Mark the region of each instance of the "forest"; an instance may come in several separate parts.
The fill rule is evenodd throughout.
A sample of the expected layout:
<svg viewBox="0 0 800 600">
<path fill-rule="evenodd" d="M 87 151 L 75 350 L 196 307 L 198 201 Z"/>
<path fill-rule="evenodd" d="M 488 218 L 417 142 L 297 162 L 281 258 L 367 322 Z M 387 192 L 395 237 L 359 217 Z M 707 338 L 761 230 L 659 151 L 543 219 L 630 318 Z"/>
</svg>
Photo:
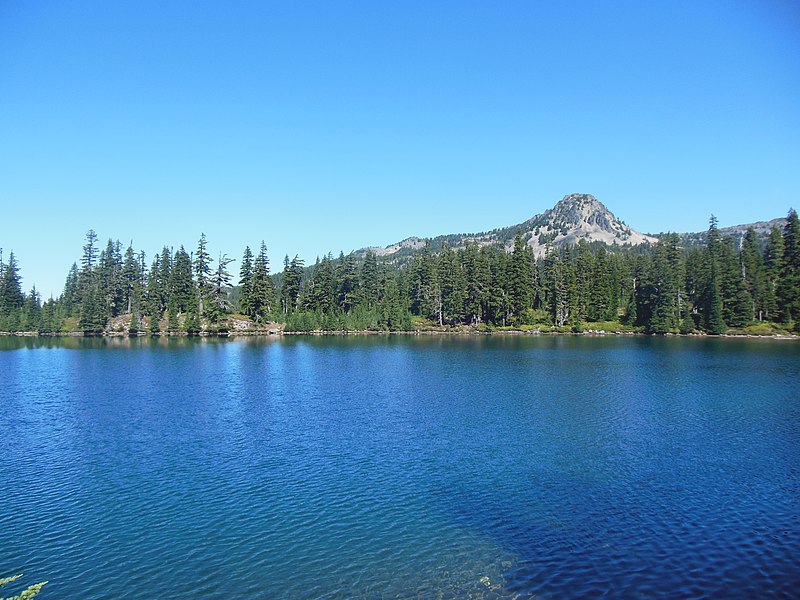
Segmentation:
<svg viewBox="0 0 800 600">
<path fill-rule="evenodd" d="M 762 240 L 751 227 L 741 238 L 722 237 L 712 216 L 704 246 L 683 248 L 678 234 L 662 234 L 656 244 L 626 248 L 581 243 L 551 248 L 538 259 L 520 232 L 509 251 L 501 245 L 452 248 L 446 244 L 435 252 L 428 245 L 402 264 L 378 258 L 374 252 L 326 255 L 307 268 L 301 258 L 285 256 L 281 271 L 271 273 L 266 244 L 262 241 L 255 254 L 249 246 L 244 249 L 235 281 L 231 266 L 234 260 L 221 252 L 214 260 L 203 233 L 193 252 L 167 247 L 147 261 L 146 253 L 110 240 L 102 247 L 95 232 L 89 229 L 80 259 L 68 272 L 61 296 L 43 301 L 35 287 L 26 293 L 21 289 L 20 265 L 12 251 L 5 260 L 0 250 L 0 332 L 15 332 L 152 335 L 228 334 L 236 321 L 242 330 L 265 331 L 276 324 L 285 331 L 326 331 L 503 330 L 578 332 L 589 330 L 665 333 L 754 333 L 797 332 L 800 327 L 800 225 L 796 211 L 790 209 L 784 229 L 775 228 Z"/>
</svg>

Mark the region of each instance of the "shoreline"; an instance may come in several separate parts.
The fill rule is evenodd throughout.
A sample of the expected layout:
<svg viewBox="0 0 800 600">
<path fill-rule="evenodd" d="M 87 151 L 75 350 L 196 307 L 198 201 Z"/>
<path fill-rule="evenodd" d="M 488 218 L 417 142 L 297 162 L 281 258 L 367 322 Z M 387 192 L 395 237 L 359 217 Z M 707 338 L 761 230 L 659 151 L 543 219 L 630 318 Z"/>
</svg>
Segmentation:
<svg viewBox="0 0 800 600">
<path fill-rule="evenodd" d="M 183 332 L 162 332 L 154 334 L 145 332 L 134 334 L 123 332 L 104 332 L 100 333 L 70 332 L 43 333 L 37 332 L 0 332 L 0 337 L 49 338 L 178 338 L 236 338 L 298 336 L 306 335 L 315 336 L 362 336 L 385 335 L 442 336 L 468 337 L 473 336 L 538 336 L 635 337 L 716 338 L 765 339 L 795 341 L 800 340 L 800 335 L 792 334 L 762 334 L 729 333 L 719 334 L 696 333 L 684 334 L 678 333 L 650 334 L 642 332 L 589 330 L 580 332 L 568 332 L 529 330 L 504 330 L 482 331 L 470 330 L 450 331 L 428 330 L 393 331 L 360 330 L 356 331 L 325 331 L 321 330 L 307 331 L 285 331 L 281 329 L 269 330 L 242 330 L 226 332 L 201 332 L 194 334 Z"/>
</svg>

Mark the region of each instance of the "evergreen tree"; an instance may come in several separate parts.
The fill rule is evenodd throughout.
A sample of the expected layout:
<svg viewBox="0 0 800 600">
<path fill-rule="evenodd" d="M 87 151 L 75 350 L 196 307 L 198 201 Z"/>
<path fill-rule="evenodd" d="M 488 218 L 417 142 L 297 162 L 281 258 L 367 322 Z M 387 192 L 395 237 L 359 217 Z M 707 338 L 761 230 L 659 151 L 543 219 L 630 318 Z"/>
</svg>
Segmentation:
<svg viewBox="0 0 800 600">
<path fill-rule="evenodd" d="M 693 333 L 696 327 L 691 311 L 688 305 L 684 309 L 684 316 L 681 322 L 680 329 L 680 334 L 688 334 Z"/>
<path fill-rule="evenodd" d="M 66 316 L 76 316 L 80 300 L 79 285 L 79 277 L 77 264 L 73 263 L 65 281 L 63 292 L 60 299 L 60 303 Z"/>
<path fill-rule="evenodd" d="M 588 243 L 582 238 L 577 245 L 577 255 L 575 261 L 575 294 L 574 319 L 578 321 L 584 321 L 589 313 L 589 309 L 591 301 L 594 266 L 594 261 Z"/>
<path fill-rule="evenodd" d="M 182 246 L 175 254 L 174 265 L 171 270 L 169 284 L 169 299 L 175 312 L 175 316 L 190 310 L 197 310 L 197 297 L 195 293 L 195 287 L 192 275 L 192 263 L 189 255 Z"/>
<path fill-rule="evenodd" d="M 51 297 L 42 306 L 42 327 L 40 330 L 41 333 L 51 333 L 60 331 L 62 322 L 61 308 L 58 302 Z"/>
<path fill-rule="evenodd" d="M 90 285 L 85 291 L 83 300 L 80 306 L 80 312 L 78 326 L 88 335 L 94 335 L 102 333 L 105 328 L 107 321 L 107 317 L 104 294 L 96 282 Z"/>
<path fill-rule="evenodd" d="M 186 313 L 184 321 L 184 329 L 188 335 L 193 336 L 199 334 L 201 330 L 201 323 L 198 314 L 194 308 L 192 308 Z"/>
<path fill-rule="evenodd" d="M 722 244 L 717 226 L 717 219 L 712 215 L 710 220 L 705 257 L 706 280 L 703 295 L 703 313 L 705 317 L 705 328 L 709 333 L 716 334 L 724 333 L 727 328 L 723 318 L 722 279 L 719 263 Z"/>
<path fill-rule="evenodd" d="M 43 328 L 41 301 L 40 296 L 34 286 L 26 297 L 23 309 L 23 319 L 22 328 L 24 331 L 37 332 Z"/>
<path fill-rule="evenodd" d="M 653 257 L 652 288 L 651 314 L 646 324 L 646 331 L 653 333 L 666 333 L 678 329 L 680 320 L 681 286 L 680 255 L 680 237 L 676 234 L 667 234 L 660 239 L 655 248 Z"/>
<path fill-rule="evenodd" d="M 352 253 L 346 256 L 340 253 L 337 269 L 336 277 L 338 285 L 338 306 L 345 315 L 349 315 L 353 309 L 357 301 L 358 289 L 358 270 L 355 258 Z"/>
<path fill-rule="evenodd" d="M 338 294 L 333 263 L 330 255 L 326 255 L 322 260 L 317 262 L 314 267 L 303 293 L 302 304 L 304 310 L 316 311 L 325 314 L 331 313 L 337 305 Z"/>
<path fill-rule="evenodd" d="M 508 265 L 509 269 L 507 278 L 508 300 L 510 311 L 508 317 L 520 323 L 527 309 L 531 307 L 532 301 L 533 261 L 532 251 L 519 232 L 515 237 L 510 261 Z"/>
<path fill-rule="evenodd" d="M 134 336 L 138 335 L 140 326 L 138 317 L 137 313 L 132 313 L 128 331 L 130 336 Z"/>
<path fill-rule="evenodd" d="M 180 328 L 180 322 L 178 317 L 179 311 L 175 304 L 175 302 L 172 298 L 168 304 L 167 313 L 167 331 L 171 333 L 179 332 Z"/>
<path fill-rule="evenodd" d="M 239 304 L 238 309 L 241 314 L 252 316 L 253 312 L 253 254 L 247 245 L 243 254 L 240 270 L 239 281 L 240 290 L 239 295 Z"/>
<path fill-rule="evenodd" d="M 94 269 L 96 265 L 98 252 L 96 244 L 98 237 L 96 233 L 92 228 L 86 233 L 86 243 L 83 248 L 83 255 L 81 263 L 82 271 L 84 273 L 91 273 Z"/>
<path fill-rule="evenodd" d="M 2 278 L 0 278 L 0 314 L 8 314 L 19 309 L 23 306 L 25 300 L 21 286 L 21 278 L 19 274 L 19 268 L 14 254 L 12 251 L 9 255 L 8 264 L 3 267 Z"/>
<path fill-rule="evenodd" d="M 275 301 L 275 292 L 273 282 L 269 272 L 269 259 L 267 253 L 266 243 L 262 240 L 258 254 L 254 262 L 250 300 L 251 315 L 257 320 L 266 318 L 272 314 Z M 287 256 L 286 264 L 286 268 L 290 267 Z"/>
<path fill-rule="evenodd" d="M 361 294 L 360 303 L 364 305 L 371 310 L 376 306 L 379 295 L 379 275 L 377 262 L 377 258 L 374 252 L 367 250 L 364 261 L 362 266 L 359 281 L 359 287 Z"/>
<path fill-rule="evenodd" d="M 772 227 L 770 231 L 764 252 L 764 274 L 765 280 L 764 311 L 764 319 L 774 321 L 780 319 L 780 313 L 778 305 L 778 287 L 783 267 L 783 263 L 784 245 L 783 234 L 780 229 L 776 227 Z"/>
<path fill-rule="evenodd" d="M 796 211 L 790 208 L 783 234 L 783 255 L 779 282 L 777 292 L 780 313 L 784 323 L 791 324 L 796 328 L 800 328 L 800 221 Z"/>
<path fill-rule="evenodd" d="M 466 248 L 461 254 L 462 269 L 464 273 L 464 310 L 465 320 L 473 325 L 483 322 L 486 314 L 487 294 L 489 283 L 490 273 L 485 253 L 481 253 L 476 243 L 472 242 L 467 244 Z"/>
<path fill-rule="evenodd" d="M 162 297 L 162 286 L 160 281 L 161 267 L 161 257 L 157 254 L 154 258 L 147 279 L 147 296 L 145 311 L 150 318 L 150 329 L 151 333 L 158 333 L 158 329 L 153 329 L 154 324 L 158 328 L 158 322 L 163 314 Z"/>
<path fill-rule="evenodd" d="M 198 298 L 199 316 L 205 315 L 206 307 L 210 303 L 213 292 L 213 287 L 211 281 L 211 276 L 212 272 L 211 265 L 212 260 L 207 250 L 207 243 L 205 234 L 201 232 L 201 235 L 193 263 L 194 272 L 196 276 L 197 287 L 198 291 Z"/>
<path fill-rule="evenodd" d="M 229 312 L 231 308 L 231 303 L 228 296 L 228 291 L 231 286 L 231 275 L 227 270 L 227 266 L 234 260 L 221 253 L 218 260 L 211 284 L 212 295 L 210 308 L 208 312 L 209 319 L 215 323 L 225 314 Z"/>
<path fill-rule="evenodd" d="M 592 274 L 588 294 L 587 321 L 601 321 L 614 319 L 616 315 L 616 305 L 613 295 L 613 276 L 610 262 L 605 249 L 601 247 L 594 257 Z"/>
<path fill-rule="evenodd" d="M 126 314 L 131 314 L 133 310 L 135 290 L 141 286 L 139 261 L 131 244 L 126 248 L 122 270 L 122 277 L 124 289 L 123 300 Z"/>
<path fill-rule="evenodd" d="M 438 279 L 440 284 L 442 299 L 442 320 L 451 324 L 456 324 L 464 321 L 464 305 L 466 294 L 466 280 L 462 269 L 461 262 L 455 252 L 450 247 L 446 241 L 438 260 Z"/>
<path fill-rule="evenodd" d="M 158 283 L 160 308 L 162 313 L 167 310 L 171 293 L 171 284 L 174 258 L 170 249 L 164 246 L 159 261 L 159 274 L 157 279 Z"/>
<path fill-rule="evenodd" d="M 760 248 L 758 238 L 754 229 L 749 227 L 743 239 L 741 255 L 742 273 L 745 288 L 751 296 L 752 304 L 750 311 L 760 322 L 764 319 L 770 303 L 769 286 L 765 274 L 764 258 Z"/>
<path fill-rule="evenodd" d="M 413 313 L 425 318 L 435 320 L 441 325 L 443 321 L 442 308 L 442 297 L 436 262 L 431 253 L 430 246 L 427 242 L 425 247 L 416 255 L 410 269 L 411 287 L 412 291 L 411 304 Z M 365 303 L 368 309 L 372 309 L 377 301 L 378 277 L 376 265 L 374 273 L 366 261 L 362 268 L 361 287 L 365 292 Z M 373 287 L 375 288 L 375 302 L 367 301 L 373 294 L 366 291 Z"/>
<path fill-rule="evenodd" d="M 297 310 L 301 289 L 304 270 L 304 261 L 296 255 L 290 262 L 287 255 L 284 262 L 284 269 L 281 290 L 281 298 L 284 315 Z"/>
<path fill-rule="evenodd" d="M 102 305 L 106 318 L 116 316 L 124 310 L 124 286 L 122 274 L 123 266 L 120 242 L 113 243 L 109 238 L 106 248 L 100 253 L 97 265 L 93 274 L 93 284 L 96 288 L 96 293 Z"/>
</svg>

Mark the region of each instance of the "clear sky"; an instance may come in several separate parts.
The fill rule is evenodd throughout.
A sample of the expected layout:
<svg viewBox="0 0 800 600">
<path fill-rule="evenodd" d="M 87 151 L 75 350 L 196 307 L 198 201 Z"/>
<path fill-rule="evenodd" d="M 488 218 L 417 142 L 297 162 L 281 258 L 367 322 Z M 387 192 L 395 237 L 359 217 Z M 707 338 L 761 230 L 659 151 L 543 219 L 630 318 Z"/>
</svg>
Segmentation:
<svg viewBox="0 0 800 600">
<path fill-rule="evenodd" d="M 318 255 L 395 242 L 406 237 L 477 231 L 518 223 L 550 207 L 569 192 L 592 193 L 630 226 L 645 232 L 704 230 L 712 212 L 724 226 L 784 216 L 790 206 L 800 207 L 800 3 L 794 0 L 615 1 L 556 2 L 342 1 L 214 1 L 0 0 L 0 248 L 15 251 L 26 291 L 35 283 L 45 297 L 60 293 L 69 266 L 79 258 L 87 229 L 145 251 L 149 260 L 164 244 L 193 250 L 204 231 L 212 253 L 240 258 L 244 246 L 266 241 L 274 272 L 288 253 L 313 262 Z"/>
</svg>

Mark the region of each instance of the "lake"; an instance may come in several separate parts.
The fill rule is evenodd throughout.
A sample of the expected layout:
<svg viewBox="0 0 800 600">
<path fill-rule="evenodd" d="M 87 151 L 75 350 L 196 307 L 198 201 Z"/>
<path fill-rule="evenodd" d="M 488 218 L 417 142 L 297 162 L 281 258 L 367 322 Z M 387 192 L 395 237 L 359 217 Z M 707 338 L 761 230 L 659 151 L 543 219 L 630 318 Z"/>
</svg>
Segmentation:
<svg viewBox="0 0 800 600">
<path fill-rule="evenodd" d="M 630 337 L 465 337 L 397 335 L 263 338 L 238 340 L 186 339 L 0 339 L 0 577 L 23 572 L 25 584 L 48 579 L 41 599 L 154 598 L 508 598 L 797 597 L 800 580 L 800 344 L 791 341 Z"/>
</svg>

